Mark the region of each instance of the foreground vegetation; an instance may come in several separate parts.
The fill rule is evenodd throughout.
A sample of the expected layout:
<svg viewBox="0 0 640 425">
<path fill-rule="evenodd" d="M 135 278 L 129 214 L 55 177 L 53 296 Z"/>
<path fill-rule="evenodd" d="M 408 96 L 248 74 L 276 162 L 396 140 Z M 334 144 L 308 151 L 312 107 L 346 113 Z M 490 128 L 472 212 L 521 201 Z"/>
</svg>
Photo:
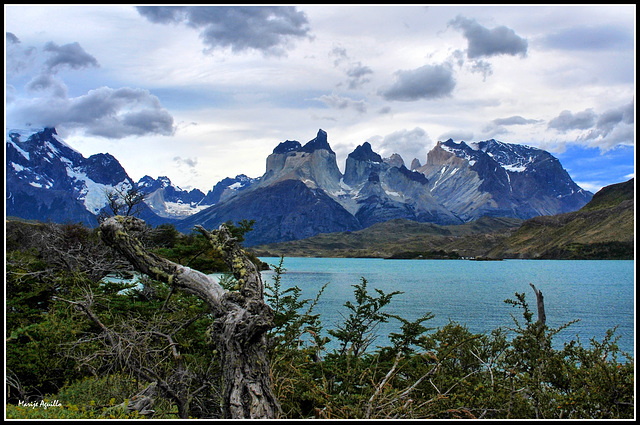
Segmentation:
<svg viewBox="0 0 640 425">
<path fill-rule="evenodd" d="M 619 351 L 613 329 L 600 340 L 573 341 L 559 349 L 553 348 L 553 337 L 564 327 L 553 329 L 534 317 L 523 292 L 506 302 L 514 307 L 514 327 L 481 334 L 471 333 L 464 324 L 453 322 L 437 329 L 429 328 L 430 312 L 412 322 L 388 312 L 395 293 L 369 289 L 366 279 L 353 283 L 353 298 L 344 303 L 344 321 L 328 330 L 313 309 L 322 299 L 322 290 L 315 299 L 301 299 L 300 287 L 286 288 L 280 284 L 285 265 L 281 259 L 270 282 L 266 282 L 265 299 L 273 311 L 273 326 L 268 332 L 268 353 L 274 390 L 282 418 L 634 418 L 634 358 Z M 116 272 L 131 278 L 131 267 L 101 242 L 96 231 L 77 225 L 7 223 L 6 375 L 9 390 L 6 418 L 222 418 L 222 375 L 220 353 L 212 343 L 213 316 L 205 301 L 146 276 L 136 280 L 103 279 Z M 151 251 L 177 262 L 210 272 L 223 262 L 197 235 L 181 235 L 167 226 L 148 230 L 143 240 Z M 376 325 L 388 321 L 396 321 L 398 331 L 389 335 L 389 345 L 376 347 Z M 239 285 L 229 274 L 220 281 L 229 292 Z M 233 227 L 239 239 L 252 227 L 246 222 Z M 89 321 L 83 307 L 90 305 L 97 321 Z M 118 354 L 106 336 L 117 340 Z M 157 389 L 153 382 L 166 384 Z"/>
</svg>

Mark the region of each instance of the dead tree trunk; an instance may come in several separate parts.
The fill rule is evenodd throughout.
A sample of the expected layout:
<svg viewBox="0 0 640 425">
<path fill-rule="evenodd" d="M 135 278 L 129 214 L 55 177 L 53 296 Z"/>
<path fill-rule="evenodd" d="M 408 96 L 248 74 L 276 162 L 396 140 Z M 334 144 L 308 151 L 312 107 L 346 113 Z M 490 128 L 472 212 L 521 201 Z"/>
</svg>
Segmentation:
<svg viewBox="0 0 640 425">
<path fill-rule="evenodd" d="M 150 408 L 154 405 L 157 382 L 153 382 L 147 386 L 147 387 L 137 394 L 133 396 L 129 400 L 122 404 L 126 413 L 131 413 L 137 410 L 142 415 L 151 416 L 156 412 Z"/>
<path fill-rule="evenodd" d="M 210 232 L 199 226 L 197 228 L 223 256 L 240 285 L 239 291 L 226 291 L 212 278 L 202 273 L 167 260 L 147 251 L 131 233 L 144 228 L 145 222 L 133 217 L 116 216 L 105 220 L 100 226 L 102 239 L 119 252 L 140 272 L 189 293 L 194 294 L 209 304 L 214 317 L 211 334 L 221 355 L 221 364 L 223 372 L 224 416 L 230 418 L 276 418 L 281 409 L 272 389 L 269 363 L 266 352 L 266 332 L 273 327 L 273 312 L 264 301 L 263 292 L 264 288 L 259 270 L 248 258 L 225 226 Z"/>
<path fill-rule="evenodd" d="M 546 323 L 546 316 L 544 304 L 544 298 L 542 292 L 535 287 L 531 282 L 530 285 L 534 291 L 536 296 L 537 301 L 538 323 L 539 323 L 544 326 Z"/>
</svg>

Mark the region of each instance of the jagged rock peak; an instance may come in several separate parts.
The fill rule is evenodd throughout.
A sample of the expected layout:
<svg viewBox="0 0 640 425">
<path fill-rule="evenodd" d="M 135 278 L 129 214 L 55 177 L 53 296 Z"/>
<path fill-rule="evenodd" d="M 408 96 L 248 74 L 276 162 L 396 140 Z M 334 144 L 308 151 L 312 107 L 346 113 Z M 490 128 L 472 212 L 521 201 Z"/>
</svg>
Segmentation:
<svg viewBox="0 0 640 425">
<path fill-rule="evenodd" d="M 421 167 L 421 164 L 418 158 L 414 158 L 411 163 L 410 169 L 413 171 L 414 170 Z"/>
<path fill-rule="evenodd" d="M 407 167 L 403 165 L 397 168 L 400 172 L 402 174 L 412 181 L 415 181 L 423 185 L 425 185 L 429 182 L 425 175 L 421 173 L 416 171 L 412 171 L 406 168 Z"/>
<path fill-rule="evenodd" d="M 172 184 L 170 180 L 167 176 L 159 176 L 157 179 L 157 181 L 161 183 L 163 186 L 168 187 L 166 186 L 171 186 Z"/>
<path fill-rule="evenodd" d="M 386 163 L 393 167 L 397 167 L 398 168 L 403 167 L 405 166 L 403 158 L 398 154 L 394 153 L 389 158 L 385 158 L 384 161 Z"/>
<path fill-rule="evenodd" d="M 149 175 L 145 175 L 137 182 L 137 186 L 140 187 L 149 186 L 153 184 L 156 180 L 150 176 Z"/>
<path fill-rule="evenodd" d="M 331 148 L 328 142 L 327 137 L 327 133 L 323 130 L 319 128 L 316 138 L 311 140 L 301 148 L 298 151 L 303 152 L 311 153 L 317 150 L 323 149 L 329 151 L 330 153 L 334 153 Z"/>
<path fill-rule="evenodd" d="M 451 138 L 443 142 L 438 142 L 438 145 L 443 145 L 447 147 L 460 149 L 469 148 L 473 148 L 464 141 L 459 141 L 461 142 L 457 143 L 452 139 Z"/>
<path fill-rule="evenodd" d="M 272 154 L 285 154 L 291 152 L 300 152 L 311 153 L 317 150 L 321 150 L 323 149 L 329 151 L 330 153 L 334 153 L 331 148 L 327 140 L 327 134 L 324 130 L 320 129 L 319 130 L 316 137 L 308 142 L 303 147 L 300 142 L 293 140 L 288 140 L 279 144 L 274 150 Z"/>
<path fill-rule="evenodd" d="M 161 176 L 156 179 L 146 175 L 138 181 L 136 185 L 139 187 L 154 187 L 154 190 L 158 188 L 167 187 L 171 186 L 172 184 L 170 180 L 167 176 Z"/>
<path fill-rule="evenodd" d="M 42 140 L 49 139 L 54 135 L 58 134 L 55 128 L 51 127 L 46 127 L 42 130 L 37 132 L 38 133 L 33 133 L 38 135 L 37 137 Z"/>
<path fill-rule="evenodd" d="M 347 156 L 350 158 L 360 161 L 370 161 L 380 163 L 384 162 L 381 156 L 373 151 L 371 146 L 367 141 L 362 145 L 356 147 L 354 151 Z"/>
<path fill-rule="evenodd" d="M 287 140 L 287 141 L 280 143 L 273 151 L 274 154 L 283 154 L 299 150 L 302 146 L 299 142 L 294 140 L 294 141 Z"/>
<path fill-rule="evenodd" d="M 47 127 L 38 130 L 32 129 L 17 129 L 7 131 L 8 142 L 14 143 L 14 146 L 23 151 L 31 151 L 43 153 L 47 151 L 57 156 L 62 152 L 64 156 L 71 156 L 77 158 L 83 157 L 80 153 L 68 145 L 59 137 L 55 128 L 51 127 Z"/>
</svg>

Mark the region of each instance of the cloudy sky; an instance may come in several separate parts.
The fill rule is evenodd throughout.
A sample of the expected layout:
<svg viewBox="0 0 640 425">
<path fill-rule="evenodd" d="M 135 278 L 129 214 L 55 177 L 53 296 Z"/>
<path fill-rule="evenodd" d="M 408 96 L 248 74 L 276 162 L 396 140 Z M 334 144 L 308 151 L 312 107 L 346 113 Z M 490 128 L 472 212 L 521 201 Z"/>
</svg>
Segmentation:
<svg viewBox="0 0 640 425">
<path fill-rule="evenodd" d="M 67 143 L 85 156 L 106 151 L 117 158 L 132 178 L 167 176 L 181 188 L 197 187 L 206 193 L 219 180 L 241 174 L 259 178 L 265 171 L 265 159 L 282 140 L 297 140 L 304 144 L 314 138 L 319 128 L 325 130 L 342 171 L 347 154 L 367 140 L 384 158 L 398 152 L 409 166 L 414 157 L 425 163 L 427 153 L 439 140 L 474 141 L 492 139 L 538 147 L 554 154 L 580 186 L 590 191 L 631 178 L 635 172 L 635 5 L 607 6 L 340 6 L 230 7 L 38 6 L 5 5 L 5 121 L 7 129 L 54 126 Z"/>
</svg>

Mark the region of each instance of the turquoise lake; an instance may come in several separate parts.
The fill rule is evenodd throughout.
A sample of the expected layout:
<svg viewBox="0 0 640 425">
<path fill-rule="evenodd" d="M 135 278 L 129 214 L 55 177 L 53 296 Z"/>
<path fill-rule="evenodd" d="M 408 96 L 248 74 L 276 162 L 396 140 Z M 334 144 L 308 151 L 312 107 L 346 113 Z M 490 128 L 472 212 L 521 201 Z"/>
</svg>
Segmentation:
<svg viewBox="0 0 640 425">
<path fill-rule="evenodd" d="M 553 341 L 559 349 L 563 343 L 579 337 L 583 346 L 588 346 L 591 337 L 601 342 L 607 330 L 617 326 L 618 344 L 621 350 L 634 355 L 635 339 L 635 280 L 634 261 L 528 260 L 482 261 L 452 260 L 401 260 L 291 257 L 284 259 L 283 266 L 286 270 L 282 278 L 282 289 L 297 285 L 302 291 L 302 298 L 314 298 L 323 285 L 328 284 L 315 310 L 320 316 L 324 331 L 334 328 L 348 312 L 342 305 L 348 300 L 354 301 L 352 285 L 358 284 L 364 276 L 370 294 L 375 294 L 374 287 L 385 292 L 400 291 L 404 293 L 395 296 L 385 311 L 413 321 L 429 311 L 436 316 L 426 323 L 429 327 L 439 328 L 452 321 L 465 325 L 474 333 L 488 333 L 497 327 L 508 328 L 515 326 L 511 314 L 523 323 L 522 310 L 505 303 L 504 299 L 515 299 L 515 292 L 524 293 L 536 320 L 536 296 L 528 283 L 532 283 L 543 293 L 548 326 L 555 328 L 576 319 L 580 320 L 558 334 Z M 399 321 L 393 320 L 378 328 L 379 337 L 373 345 L 387 345 L 386 334 L 399 331 Z M 262 279 L 268 284 L 272 283 L 274 271 L 264 271 Z M 277 265 L 280 259 L 262 257 L 267 264 Z"/>
</svg>

